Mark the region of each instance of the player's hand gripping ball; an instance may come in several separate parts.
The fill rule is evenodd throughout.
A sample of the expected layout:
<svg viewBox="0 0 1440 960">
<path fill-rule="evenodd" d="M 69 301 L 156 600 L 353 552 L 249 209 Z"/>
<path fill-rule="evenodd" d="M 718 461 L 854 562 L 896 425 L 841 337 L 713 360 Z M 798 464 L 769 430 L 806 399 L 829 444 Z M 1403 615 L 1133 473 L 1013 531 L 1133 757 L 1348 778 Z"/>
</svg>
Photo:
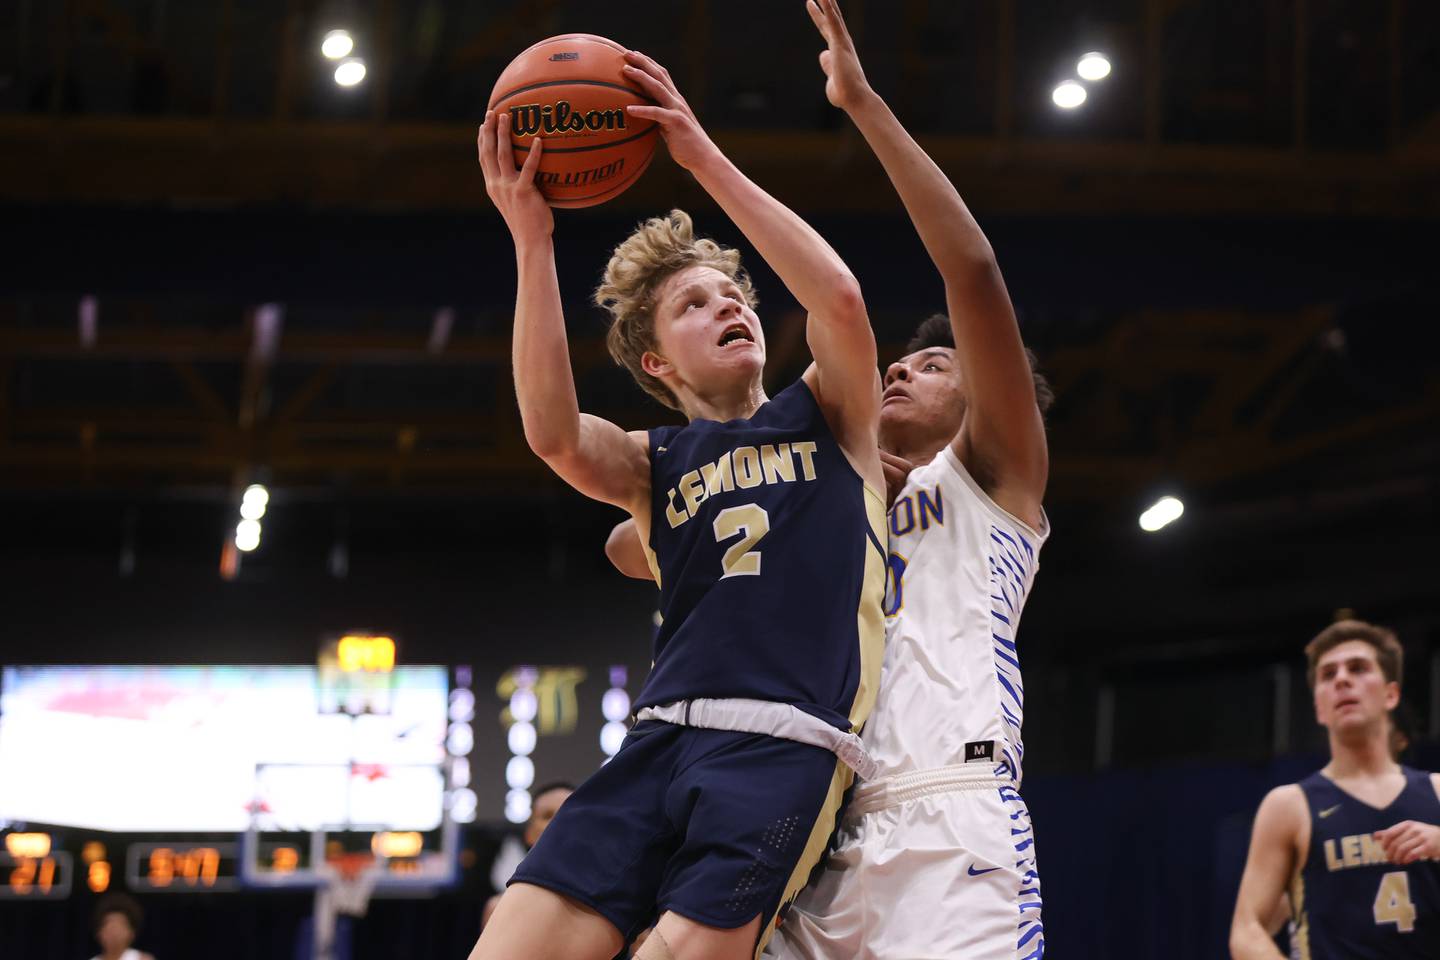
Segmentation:
<svg viewBox="0 0 1440 960">
<path fill-rule="evenodd" d="M 654 120 L 630 115 L 627 106 L 654 104 L 650 97 L 624 74 L 626 48 L 612 41 L 591 34 L 568 34 L 540 41 L 517 56 L 501 74 L 491 94 L 488 109 L 506 114 L 515 162 L 522 165 L 537 136 L 544 141 L 534 181 L 547 202 L 554 207 L 585 207 L 603 202 L 626 190 L 650 164 L 656 147 L 657 125 Z"/>
</svg>

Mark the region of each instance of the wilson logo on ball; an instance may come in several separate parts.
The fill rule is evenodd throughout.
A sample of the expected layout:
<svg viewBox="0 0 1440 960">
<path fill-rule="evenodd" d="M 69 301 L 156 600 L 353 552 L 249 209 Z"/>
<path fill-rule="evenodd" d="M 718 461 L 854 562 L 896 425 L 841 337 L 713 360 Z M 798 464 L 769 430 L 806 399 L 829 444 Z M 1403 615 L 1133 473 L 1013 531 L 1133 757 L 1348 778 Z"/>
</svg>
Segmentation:
<svg viewBox="0 0 1440 960">
<path fill-rule="evenodd" d="M 561 52 L 551 55 L 548 59 L 553 62 L 578 61 L 580 55 L 576 52 Z"/>
<path fill-rule="evenodd" d="M 623 108 L 603 110 L 593 109 L 582 114 L 573 110 L 569 101 L 561 100 L 553 104 L 528 104 L 510 107 L 511 129 L 516 137 L 533 136 L 542 132 L 547 135 L 559 133 L 578 133 L 587 131 L 626 130 L 626 117 Z"/>
</svg>

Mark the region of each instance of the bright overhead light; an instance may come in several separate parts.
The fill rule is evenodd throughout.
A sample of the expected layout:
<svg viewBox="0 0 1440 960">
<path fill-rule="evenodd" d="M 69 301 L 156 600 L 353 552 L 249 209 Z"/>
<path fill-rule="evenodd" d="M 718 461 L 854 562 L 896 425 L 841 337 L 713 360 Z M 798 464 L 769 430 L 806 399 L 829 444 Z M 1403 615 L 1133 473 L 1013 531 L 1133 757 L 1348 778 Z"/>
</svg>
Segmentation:
<svg viewBox="0 0 1440 960">
<path fill-rule="evenodd" d="M 1156 532 L 1178 519 L 1184 513 L 1184 505 L 1180 500 L 1172 496 L 1164 496 L 1140 515 L 1139 522 L 1140 527 L 1147 532 Z"/>
<path fill-rule="evenodd" d="M 1099 81 L 1110 75 L 1112 67 L 1110 61 L 1104 54 L 1097 52 L 1091 52 L 1084 55 L 1077 64 L 1077 73 L 1083 79 L 1089 81 Z"/>
<path fill-rule="evenodd" d="M 1057 86 L 1052 93 L 1052 100 L 1059 107 L 1063 109 L 1075 109 L 1085 102 L 1087 94 L 1085 88 L 1079 83 L 1072 81 L 1065 81 Z"/>
<path fill-rule="evenodd" d="M 339 85 L 345 87 L 352 87 L 360 83 L 366 75 L 366 68 L 362 59 L 355 58 L 344 60 L 337 68 L 334 75 L 335 82 Z"/>
<path fill-rule="evenodd" d="M 603 726 L 600 735 L 600 743 L 602 750 L 607 757 L 613 756 L 619 751 L 629 730 L 624 723 L 611 721 Z"/>
<path fill-rule="evenodd" d="M 258 500 L 244 500 L 240 507 L 240 514 L 243 519 L 258 521 L 264 517 L 266 510 L 266 504 Z"/>
<path fill-rule="evenodd" d="M 457 823 L 470 823 L 474 821 L 478 804 L 478 797 L 472 789 L 465 787 L 452 792 L 450 798 L 450 818 Z"/>
<path fill-rule="evenodd" d="M 631 703 L 629 696 L 623 689 L 611 688 L 602 696 L 602 711 L 606 720 L 612 722 L 622 722 L 629 716 Z"/>
<path fill-rule="evenodd" d="M 512 754 L 520 756 L 528 756 L 535 749 L 537 738 L 537 731 L 531 723 L 516 723 L 511 725 L 507 734 L 507 743 Z"/>
<path fill-rule="evenodd" d="M 506 771 L 506 778 L 507 784 L 510 788 L 523 790 L 533 785 L 535 773 L 534 762 L 527 756 L 514 756 L 507 762 Z"/>
<path fill-rule="evenodd" d="M 260 484 L 251 484 L 244 492 L 242 498 L 242 503 L 256 503 L 262 508 L 268 505 L 270 496 L 267 488 Z"/>
<path fill-rule="evenodd" d="M 506 792 L 505 805 L 505 818 L 512 823 L 524 823 L 529 819 L 532 807 L 530 794 L 525 789 L 513 788 Z"/>
<path fill-rule="evenodd" d="M 256 549 L 260 543 L 261 525 L 257 520 L 246 519 L 241 521 L 236 527 L 235 541 L 236 547 L 243 552 L 250 552 Z"/>
<path fill-rule="evenodd" d="M 348 56 L 354 48 L 354 42 L 352 37 L 346 30 L 338 29 L 327 32 L 322 41 L 321 51 L 324 56 L 330 59 L 338 59 Z"/>
<path fill-rule="evenodd" d="M 518 688 L 511 696 L 509 704 L 510 713 L 513 721 L 520 723 L 528 723 L 534 720 L 538 712 L 538 698 L 531 690 L 524 688 Z"/>
</svg>

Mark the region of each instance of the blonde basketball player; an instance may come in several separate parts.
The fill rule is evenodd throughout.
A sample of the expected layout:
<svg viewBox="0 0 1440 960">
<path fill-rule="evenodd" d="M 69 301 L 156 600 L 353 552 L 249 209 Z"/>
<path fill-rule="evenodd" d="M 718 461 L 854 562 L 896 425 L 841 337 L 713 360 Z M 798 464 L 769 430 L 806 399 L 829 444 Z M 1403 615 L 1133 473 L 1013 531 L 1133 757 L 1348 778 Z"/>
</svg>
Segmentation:
<svg viewBox="0 0 1440 960">
<path fill-rule="evenodd" d="M 639 717 L 615 757 L 574 791 L 517 870 L 473 952 L 471 960 L 599 960 L 610 957 L 653 923 L 640 960 L 737 960 L 756 957 L 771 935 L 780 906 L 794 897 L 823 853 L 853 767 L 869 772 L 857 732 L 870 712 L 878 683 L 885 571 L 883 475 L 877 451 L 879 390 L 874 339 L 857 282 L 832 248 L 801 219 L 743 175 L 710 140 L 663 66 L 630 50 L 625 74 L 655 102 L 628 111 L 658 123 L 672 156 L 728 214 L 808 313 L 807 337 L 816 361 L 802 378 L 770 399 L 762 388 L 765 340 L 738 252 L 695 237 L 690 217 L 679 211 L 647 221 L 614 251 L 595 299 L 612 315 L 609 348 L 646 391 L 687 417 L 687 424 L 630 433 L 579 410 L 570 368 L 549 211 L 534 182 L 542 141 L 517 171 L 504 115 L 488 117 L 479 137 L 487 189 L 514 237 L 519 271 L 514 344 L 516 386 L 527 442 L 556 473 L 582 493 L 627 510 L 645 532 L 664 614 L 650 674 L 635 702 Z"/>
<path fill-rule="evenodd" d="M 922 323 L 905 356 L 887 368 L 879 435 L 890 480 L 903 460 L 913 465 L 890 509 L 886 653 L 879 697 L 863 738 L 879 775 L 856 787 L 831 856 L 786 914 L 766 957 L 894 960 L 1040 958 L 1045 953 L 1039 880 L 1028 812 L 1020 796 L 1024 696 L 1015 636 L 1049 527 L 1041 506 L 1049 464 L 1041 408 L 1051 397 L 1033 371 L 993 251 L 953 186 L 868 85 L 840 11 L 832 0 L 806 5 L 828 48 L 821 54 L 828 98 L 854 121 L 884 166 L 944 281 L 950 315 Z M 644 576 L 637 540 L 629 530 L 616 529 L 606 549 L 623 571 Z"/>
</svg>

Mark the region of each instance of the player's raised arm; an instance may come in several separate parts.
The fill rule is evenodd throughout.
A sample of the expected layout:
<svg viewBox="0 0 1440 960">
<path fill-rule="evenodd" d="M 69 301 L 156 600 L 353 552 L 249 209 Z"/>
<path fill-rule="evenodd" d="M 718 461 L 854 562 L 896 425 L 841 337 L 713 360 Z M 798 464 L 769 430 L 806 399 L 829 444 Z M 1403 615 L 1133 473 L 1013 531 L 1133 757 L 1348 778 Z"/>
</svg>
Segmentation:
<svg viewBox="0 0 1440 960">
<path fill-rule="evenodd" d="M 1001 487 L 1021 490 L 1038 505 L 1046 483 L 1048 460 L 1043 422 L 1037 407 L 1033 379 L 1012 306 L 990 243 L 949 179 L 917 143 L 867 81 L 837 0 L 807 0 L 807 10 L 828 45 L 820 55 L 829 101 L 847 113 L 868 142 L 893 183 L 928 252 L 944 279 L 949 313 L 966 390 L 969 413 L 963 427 L 969 444 L 997 473 Z"/>
<path fill-rule="evenodd" d="M 1236 904 L 1230 937 L 1230 951 L 1234 960 L 1284 960 L 1270 933 L 1270 917 L 1296 867 L 1299 829 L 1306 816 L 1306 806 L 1303 794 L 1298 786 L 1288 785 L 1271 791 L 1262 802 L 1256 816 L 1249 853 Z"/>
<path fill-rule="evenodd" d="M 644 434 L 628 434 L 610 422 L 579 412 L 558 283 L 553 243 L 553 215 L 533 181 L 544 144 L 536 138 L 523 166 L 517 171 L 510 142 L 507 112 L 488 113 L 478 138 L 480 160 L 489 195 L 509 226 L 516 248 L 518 283 L 513 344 L 514 379 L 527 443 L 562 479 L 590 497 L 634 511 L 647 501 L 649 480 L 648 451 Z"/>
<path fill-rule="evenodd" d="M 874 448 L 879 401 L 876 346 L 858 282 L 838 254 L 804 220 L 749 179 L 710 140 L 666 70 L 647 55 L 632 51 L 627 56 L 626 75 L 657 102 L 658 106 L 628 106 L 629 113 L 658 122 L 672 157 L 691 173 L 745 235 L 810 316 L 806 336 L 818 369 L 818 391 L 821 402 L 847 453 Z M 829 415 L 837 412 L 840 424 Z M 873 480 L 879 481 L 878 467 Z"/>
</svg>

